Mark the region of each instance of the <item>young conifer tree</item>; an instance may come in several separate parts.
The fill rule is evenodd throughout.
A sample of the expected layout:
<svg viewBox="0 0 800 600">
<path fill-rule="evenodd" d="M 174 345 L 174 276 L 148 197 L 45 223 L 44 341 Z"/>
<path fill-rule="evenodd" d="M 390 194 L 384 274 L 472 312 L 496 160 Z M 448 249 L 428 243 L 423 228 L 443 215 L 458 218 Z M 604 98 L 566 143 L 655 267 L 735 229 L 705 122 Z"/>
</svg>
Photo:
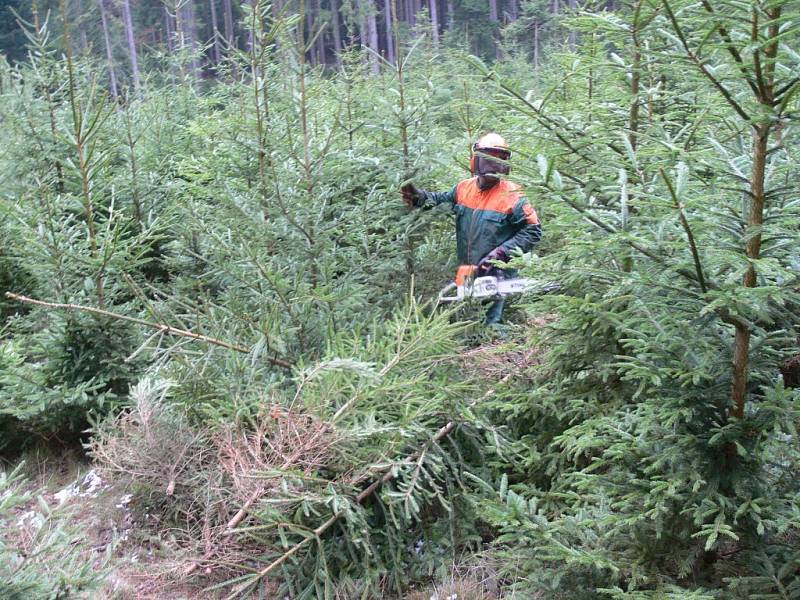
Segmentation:
<svg viewBox="0 0 800 600">
<path fill-rule="evenodd" d="M 531 310 L 553 312 L 556 318 L 536 339 L 548 348 L 539 385 L 511 405 L 494 406 L 518 417 L 512 428 L 530 459 L 513 472 L 488 514 L 505 531 L 499 540 L 521 562 L 529 589 L 603 593 L 615 598 L 706 597 L 720 589 L 726 594 L 775 593 L 797 584 L 796 558 L 780 539 L 800 526 L 792 499 L 799 490 L 787 475 L 799 458 L 795 449 L 796 393 L 783 387 L 778 366 L 796 350 L 798 285 L 794 258 L 797 186 L 789 174 L 797 142 L 789 137 L 796 103 L 795 54 L 784 40 L 796 37 L 796 2 L 682 4 L 669 2 L 631 2 L 619 13 L 586 14 L 575 25 L 602 37 L 609 52 L 564 56 L 563 70 L 544 94 L 529 94 L 498 76 L 498 87 L 519 112 L 510 123 L 534 128 L 542 141 L 530 150 L 540 169 L 528 173 L 528 184 L 548 200 L 549 229 L 569 231 L 569 238 L 556 240 L 534 273 L 561 281 L 563 292 L 532 305 Z M 729 569 L 744 578 L 722 579 Z"/>
<path fill-rule="evenodd" d="M 27 286 L 10 292 L 28 292 L 39 300 L 90 305 L 101 311 L 129 302 L 123 276 L 136 273 L 146 261 L 150 231 L 132 231 L 125 203 L 116 197 L 110 165 L 116 153 L 109 137 L 109 119 L 115 110 L 101 91 L 89 64 L 75 59 L 68 43 L 64 60 L 58 60 L 44 22 L 29 23 L 27 31 L 31 46 L 31 65 L 18 67 L 16 87 L 18 98 L 12 105 L 19 109 L 8 114 L 13 127 L 28 130 L 24 144 L 12 150 L 19 153 L 21 169 L 8 195 L 3 198 L 4 212 L 11 217 L 9 227 L 11 250 L 26 272 Z M 31 315 L 16 323 L 3 343 L 1 396 L 2 413 L 17 419 L 23 429 L 38 433 L 75 435 L 85 426 L 87 410 L 105 410 L 124 393 L 136 367 L 124 359 L 136 348 L 136 333 L 122 328 L 113 331 L 107 319 L 76 314 L 48 314 L 35 307 Z M 64 20 L 65 39 L 69 40 L 70 24 Z"/>
</svg>

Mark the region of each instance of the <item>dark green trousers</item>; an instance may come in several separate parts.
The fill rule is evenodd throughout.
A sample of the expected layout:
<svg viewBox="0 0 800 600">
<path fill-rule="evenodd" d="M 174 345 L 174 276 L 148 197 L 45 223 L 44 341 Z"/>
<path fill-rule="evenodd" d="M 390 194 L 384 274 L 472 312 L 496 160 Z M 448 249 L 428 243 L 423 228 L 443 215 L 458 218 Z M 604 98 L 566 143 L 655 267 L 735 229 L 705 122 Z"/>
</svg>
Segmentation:
<svg viewBox="0 0 800 600">
<path fill-rule="evenodd" d="M 503 322 L 502 318 L 506 301 L 505 297 L 491 302 L 487 310 L 484 322 L 485 325 L 499 324 Z M 518 276 L 518 271 L 514 269 L 503 270 L 501 269 L 492 269 L 491 274 L 499 279 L 511 279 Z"/>
</svg>

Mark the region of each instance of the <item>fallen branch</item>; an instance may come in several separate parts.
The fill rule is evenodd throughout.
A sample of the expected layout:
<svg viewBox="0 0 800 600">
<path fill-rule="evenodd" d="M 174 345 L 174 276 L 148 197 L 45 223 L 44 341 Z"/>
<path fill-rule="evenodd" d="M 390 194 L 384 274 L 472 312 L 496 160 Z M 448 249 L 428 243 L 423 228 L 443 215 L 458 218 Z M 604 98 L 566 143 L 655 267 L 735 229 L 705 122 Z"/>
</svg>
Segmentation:
<svg viewBox="0 0 800 600">
<path fill-rule="evenodd" d="M 133 323 L 161 331 L 165 333 L 202 341 L 231 350 L 247 354 L 251 352 L 250 348 L 171 326 L 166 324 L 153 322 L 97 308 L 74 304 L 48 302 L 9 292 L 5 292 L 6 297 L 22 302 L 53 309 L 85 312 Z M 293 367 L 291 363 L 282 359 L 267 356 L 268 361 L 274 365 L 289 369 Z"/>
<path fill-rule="evenodd" d="M 225 600 L 232 600 L 242 594 L 251 586 L 255 584 L 284 563 L 312 541 L 316 540 L 336 523 L 345 511 L 341 510 L 335 513 L 313 531 L 313 536 L 306 537 L 256 574 L 249 580 L 234 588 Z M 356 503 L 361 504 L 373 494 L 384 484 L 396 478 L 399 469 L 395 467 L 408 465 L 416 461 L 427 449 L 431 443 L 437 443 L 452 432 L 457 425 L 456 421 L 449 421 L 446 425 L 442 426 L 431 439 L 426 442 L 412 454 L 404 458 L 401 462 L 393 464 L 382 477 L 376 480 L 356 496 Z M 496 393 L 493 387 L 477 400 L 472 402 L 469 406 L 473 406 Z M 505 383 L 511 376 L 511 372 L 501 379 L 499 383 Z"/>
<path fill-rule="evenodd" d="M 240 509 L 229 521 L 226 525 L 223 534 L 228 535 L 234 533 L 236 528 L 239 524 L 247 515 L 250 508 L 263 494 L 265 490 L 262 488 L 257 488 L 250 496 Z M 201 565 L 205 561 L 213 554 L 213 548 L 206 551 L 203 557 L 195 562 L 186 569 L 184 573 L 185 578 L 192 575 Z"/>
<path fill-rule="evenodd" d="M 246 516 L 250 507 L 263 495 L 264 491 L 261 487 L 260 489 L 255 490 L 236 514 L 230 520 L 225 527 L 225 531 L 231 533 Z"/>
<path fill-rule="evenodd" d="M 300 464 L 301 457 L 307 453 L 307 448 L 313 448 L 317 451 L 325 445 L 325 440 L 318 442 L 319 437 L 326 434 L 330 430 L 329 426 L 316 427 L 312 434 L 302 439 L 296 439 L 288 445 L 286 441 L 281 439 L 282 435 L 273 436 L 259 425 L 252 439 L 267 443 L 276 456 L 283 456 L 284 460 L 282 464 L 276 467 L 276 471 L 283 472 L 292 467 Z M 223 537 L 234 535 L 238 533 L 236 528 L 247 516 L 252 506 L 265 494 L 271 489 L 269 485 L 261 485 L 251 492 L 242 506 L 223 528 L 217 531 L 214 536 L 214 542 Z M 207 548 L 205 553 L 194 561 L 183 573 L 184 577 L 190 576 L 202 566 L 206 565 L 217 550 L 216 543 Z M 274 406 L 270 410 L 270 419 L 276 419 L 280 418 L 280 412 L 274 412 Z M 288 455 L 279 451 L 281 446 L 292 449 Z M 260 453 L 260 448 L 250 448 L 249 453 L 254 455 Z M 293 432 L 297 437 L 300 432 L 296 427 Z M 273 445 L 273 441 L 277 443 L 278 449 Z M 210 572 L 210 567 L 206 566 L 206 571 Z M 286 412 L 285 416 L 290 416 L 290 412 Z"/>
<path fill-rule="evenodd" d="M 662 166 L 659 171 L 668 189 L 673 200 L 673 204 L 678 212 L 680 222 L 686 234 L 690 248 L 694 263 L 698 281 L 703 294 L 707 293 L 707 288 L 698 250 L 692 230 L 683 210 L 683 207 L 678 197 L 674 186 Z"/>
<path fill-rule="evenodd" d="M 227 596 L 227 600 L 232 600 L 242 594 L 251 586 L 255 584 L 284 563 L 309 543 L 316 540 L 336 523 L 345 511 L 343 510 L 335 513 L 326 521 L 312 531 L 313 535 L 306 537 L 263 569 L 254 575 L 254 578 L 237 587 Z M 399 463 L 392 466 L 401 466 L 414 462 L 427 448 L 431 442 L 438 442 L 449 434 L 456 426 L 455 421 L 451 421 L 439 429 L 434 437 L 414 453 Z M 396 469 L 391 469 L 380 478 L 376 480 L 356 497 L 356 502 L 361 504 L 374 493 L 384 484 L 395 478 Z"/>
</svg>

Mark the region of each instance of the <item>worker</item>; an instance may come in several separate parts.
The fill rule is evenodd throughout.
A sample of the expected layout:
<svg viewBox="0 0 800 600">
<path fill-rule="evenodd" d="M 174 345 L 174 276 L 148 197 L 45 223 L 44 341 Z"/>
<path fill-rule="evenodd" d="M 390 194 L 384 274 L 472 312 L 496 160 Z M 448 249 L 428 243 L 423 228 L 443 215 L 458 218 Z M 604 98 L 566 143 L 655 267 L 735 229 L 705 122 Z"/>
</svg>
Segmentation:
<svg viewBox="0 0 800 600">
<path fill-rule="evenodd" d="M 502 266 L 516 253 L 528 252 L 541 240 L 541 227 L 536 212 L 525 197 L 520 186 L 505 178 L 510 172 L 511 151 L 505 139 L 496 133 L 488 133 L 476 141 L 471 147 L 470 168 L 473 177 L 460 182 L 451 191 L 433 192 L 420 189 L 408 182 L 401 189 L 404 201 L 409 208 L 428 208 L 441 204 L 450 204 L 456 216 L 457 255 L 460 265 L 477 265 L 477 276 L 490 275 L 501 277 L 513 277 L 516 273 Z M 501 324 L 505 301 L 501 298 L 492 302 L 487 311 L 485 321 L 487 325 Z"/>
</svg>

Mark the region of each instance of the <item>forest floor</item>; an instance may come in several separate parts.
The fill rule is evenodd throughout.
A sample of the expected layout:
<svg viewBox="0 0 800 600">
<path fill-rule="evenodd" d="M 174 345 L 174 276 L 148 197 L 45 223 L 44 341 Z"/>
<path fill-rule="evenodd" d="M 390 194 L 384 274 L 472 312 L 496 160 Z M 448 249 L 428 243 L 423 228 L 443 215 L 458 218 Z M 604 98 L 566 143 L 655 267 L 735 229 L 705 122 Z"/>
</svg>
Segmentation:
<svg viewBox="0 0 800 600">
<path fill-rule="evenodd" d="M 31 545 L 38 528 L 43 500 L 52 514 L 51 529 L 59 524 L 65 526 L 72 537 L 71 545 L 74 551 L 91 561 L 95 568 L 107 572 L 102 585 L 93 597 L 123 600 L 153 600 L 167 598 L 174 600 L 192 600 L 209 597 L 202 586 L 177 582 L 170 574 L 176 568 L 175 545 L 168 532 L 157 527 L 159 517 L 133 504 L 133 497 L 126 482 L 110 480 L 108 475 L 93 467 L 78 449 L 57 453 L 50 450 L 31 452 L 25 456 L 23 470 L 28 479 L 20 491 L 33 495 L 28 502 L 16 508 L 18 528 L 6 532 L 10 542 L 22 550 Z"/>
</svg>

